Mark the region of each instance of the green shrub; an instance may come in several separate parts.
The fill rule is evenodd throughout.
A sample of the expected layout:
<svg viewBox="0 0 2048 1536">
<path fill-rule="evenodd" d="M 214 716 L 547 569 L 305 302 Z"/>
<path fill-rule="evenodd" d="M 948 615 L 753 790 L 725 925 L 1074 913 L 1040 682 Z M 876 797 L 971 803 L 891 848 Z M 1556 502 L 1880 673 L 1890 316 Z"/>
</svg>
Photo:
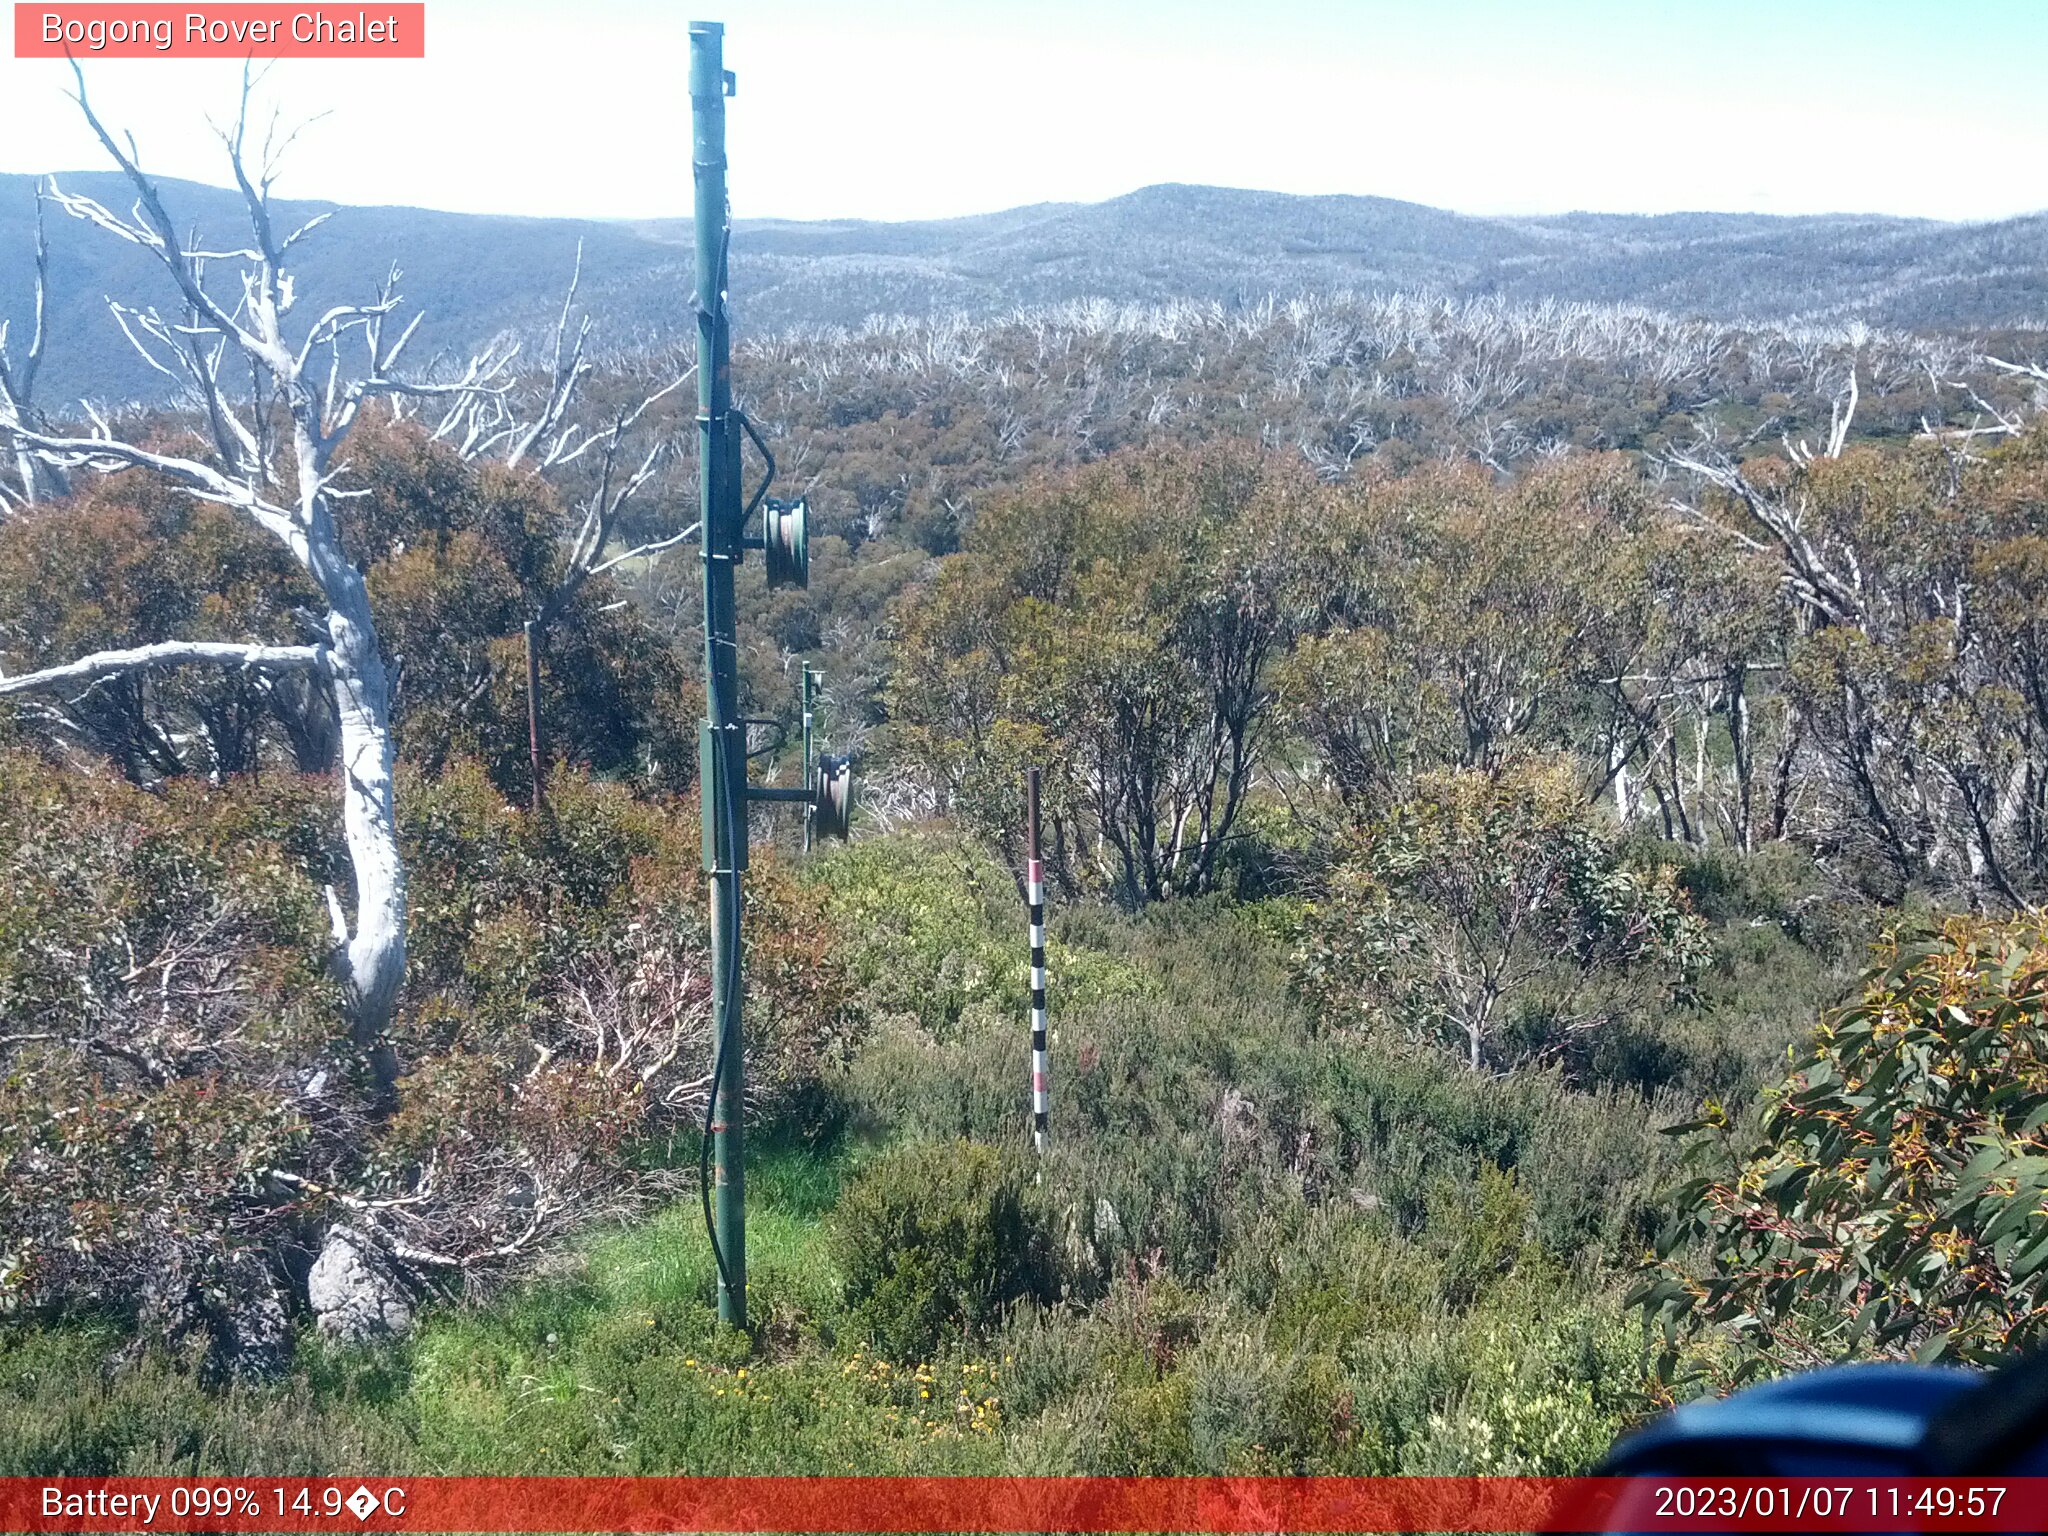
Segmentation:
<svg viewBox="0 0 2048 1536">
<path fill-rule="evenodd" d="M 390 1410 L 390 1399 L 403 1379 L 402 1365 L 367 1358 L 348 1363 L 323 1359 L 277 1385 L 237 1383 L 214 1390 L 202 1385 L 194 1361 L 155 1349 L 140 1349 L 117 1328 L 97 1320 L 63 1328 L 0 1330 L 0 1476 L 166 1476 L 199 1477 L 392 1474 L 423 1468 L 405 1413 Z"/>
<path fill-rule="evenodd" d="M 810 864 L 809 878 L 819 889 L 850 973 L 874 1015 L 908 1017 L 934 1039 L 953 1041 L 974 1013 L 1024 1018 L 1029 999 L 1025 909 L 1017 883 L 987 851 L 964 837 L 929 831 L 912 831 L 833 849 Z M 1086 913 L 1054 910 L 1047 957 L 1050 989 L 1064 1006 L 1139 994 L 1150 989 L 1149 979 L 1113 948 L 1085 937 L 1064 943 L 1061 930 L 1070 917 L 1086 918 Z"/>
<path fill-rule="evenodd" d="M 1695 1369 L 1736 1379 L 1846 1355 L 1902 1355 L 1995 1364 L 2048 1340 L 2048 932 L 2038 919 L 2000 924 L 1955 918 L 1933 935 L 1887 941 L 1858 1001 L 1824 1022 L 1812 1053 L 1782 1085 L 1767 1094 L 1756 1126 L 1743 1126 L 1716 1104 L 1695 1127 L 1691 1151 L 1705 1169 L 1675 1192 L 1676 1210 L 1638 1300 L 1665 1328 L 1664 1371 L 1680 1377 Z"/>
<path fill-rule="evenodd" d="M 1380 1338 L 1353 1360 L 1360 1408 L 1380 1458 L 1373 1471 L 1409 1475 L 1581 1475 L 1608 1450 L 1620 1434 L 1652 1409 L 1635 1341 L 1611 1298 L 1560 1292 L 1543 1284 L 1517 1281 L 1501 1288 L 1484 1306 L 1463 1318 L 1443 1317 L 1430 1328 Z"/>
<path fill-rule="evenodd" d="M 1696 980 L 1697 1007 L 1639 1020 L 1599 1041 L 1590 1074 L 1603 1081 L 1631 1084 L 1648 1093 L 1663 1085 L 1687 1100 L 1684 1119 L 1703 1098 L 1745 1099 L 1786 1074 L 1789 1050 L 1803 1051 L 1821 1014 L 1844 1003 L 1853 993 L 1886 918 L 1884 909 L 1847 895 L 1817 867 L 1811 852 L 1789 843 L 1775 843 L 1745 857 L 1721 848 L 1692 853 L 1679 868 L 1678 881 L 1712 931 L 1713 955 Z"/>
<path fill-rule="evenodd" d="M 1411 1234 L 1425 1228 L 1447 1170 L 1463 1181 L 1487 1163 L 1512 1172 L 1529 1203 L 1535 1237 L 1556 1257 L 1632 1262 L 1655 1225 L 1654 1202 L 1671 1155 L 1668 1142 L 1654 1134 L 1659 1120 L 1650 1103 L 1625 1090 L 1576 1093 L 1554 1072 L 1475 1076 L 1441 1055 L 1362 1041 L 1335 1055 L 1321 1091 L 1328 1100 L 1346 1156 L 1345 1178 L 1355 1197 Z"/>
<path fill-rule="evenodd" d="M 910 1015 L 934 1038 L 949 1038 L 971 1003 L 996 998 L 1023 1007 L 1021 900 L 995 860 L 967 841 L 928 833 L 850 843 L 814 860 L 809 873 L 838 932 L 851 973 L 877 1015 Z M 1012 915 L 1008 933 L 999 930 L 1003 914 Z"/>
<path fill-rule="evenodd" d="M 1349 1203 L 1319 1207 L 1274 1202 L 1234 1246 L 1218 1272 L 1215 1288 L 1233 1304 L 1265 1319 L 1268 1337 L 1279 1347 L 1337 1355 L 1375 1334 L 1434 1326 L 1440 1319 L 1446 1281 L 1441 1257 L 1427 1246 L 1397 1236 L 1384 1217 L 1361 1212 Z"/>
<path fill-rule="evenodd" d="M 1537 1255 L 1530 1242 L 1531 1215 L 1529 1197 L 1518 1185 L 1514 1173 L 1481 1158 L 1471 1179 L 1440 1169 L 1427 1187 L 1425 1235 L 1431 1248 L 1441 1255 L 1444 1276 L 1443 1299 L 1454 1308 L 1468 1305 L 1524 1261 Z"/>
<path fill-rule="evenodd" d="M 1561 1060 L 1581 1067 L 1588 1044 L 1617 1024 L 1685 998 L 1708 953 L 1707 933 L 1669 869 L 1634 870 L 1588 809 L 1575 765 L 1561 760 L 1512 765 L 1497 772 L 1434 771 L 1417 776 L 1411 794 L 1355 831 L 1308 920 L 1295 960 L 1297 987 L 1330 1025 L 1453 1052 L 1474 1072 Z"/>
<path fill-rule="evenodd" d="M 1277 1246 L 1265 1254 L 1236 1249 L 1218 1284 L 1199 1288 L 1131 1265 L 1092 1308 L 1017 1315 L 1003 1335 L 1009 1386 L 1006 1459 L 1014 1471 L 1043 1474 L 1176 1475 L 1235 1472 L 1359 1475 L 1579 1472 L 1596 1460 L 1627 1425 L 1651 1410 L 1637 1344 L 1612 1293 L 1582 1289 L 1554 1271 L 1511 1273 L 1468 1312 L 1447 1306 L 1440 1293 L 1441 1272 L 1422 1249 L 1361 1218 L 1320 1211 L 1290 1233 L 1269 1227 L 1257 1239 Z"/>
<path fill-rule="evenodd" d="M 848 1186 L 833 1216 L 834 1243 L 855 1324 L 881 1353 L 896 1360 L 923 1360 L 949 1342 L 985 1334 L 1014 1302 L 1043 1292 L 1047 1260 L 1044 1227 L 1025 1199 L 1022 1173 L 1015 1163 L 989 1147 L 960 1142 L 915 1144 L 882 1156 Z"/>
<path fill-rule="evenodd" d="M 1355 1429 L 1351 1397 L 1338 1364 L 1331 1356 L 1272 1347 L 1263 1325 L 1214 1331 L 1189 1357 L 1185 1369 L 1188 1379 L 1188 1435 L 1193 1469 L 1206 1474 L 1297 1474 L 1341 1464 Z"/>
</svg>

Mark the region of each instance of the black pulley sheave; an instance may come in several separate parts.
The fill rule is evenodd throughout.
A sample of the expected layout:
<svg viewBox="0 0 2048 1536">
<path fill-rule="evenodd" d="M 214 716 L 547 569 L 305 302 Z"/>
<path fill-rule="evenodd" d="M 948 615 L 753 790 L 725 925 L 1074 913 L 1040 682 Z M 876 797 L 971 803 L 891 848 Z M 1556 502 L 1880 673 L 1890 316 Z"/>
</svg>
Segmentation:
<svg viewBox="0 0 2048 1536">
<path fill-rule="evenodd" d="M 825 755 L 818 760 L 813 791 L 813 824 L 816 835 L 846 841 L 849 835 L 853 798 L 850 757 Z"/>
<path fill-rule="evenodd" d="M 769 497 L 764 504 L 762 541 L 767 581 L 770 587 L 808 588 L 808 508 L 803 498 L 788 503 Z"/>
</svg>

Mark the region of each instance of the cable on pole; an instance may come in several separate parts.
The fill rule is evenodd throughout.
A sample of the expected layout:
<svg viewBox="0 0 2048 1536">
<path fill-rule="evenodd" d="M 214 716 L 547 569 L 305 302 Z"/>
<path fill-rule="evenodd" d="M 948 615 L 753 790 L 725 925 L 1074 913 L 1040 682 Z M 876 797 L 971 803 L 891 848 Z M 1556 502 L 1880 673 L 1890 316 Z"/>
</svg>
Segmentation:
<svg viewBox="0 0 2048 1536">
<path fill-rule="evenodd" d="M 727 1071 L 726 1030 L 715 1029 L 713 1070 L 700 1141 L 699 1168 L 702 1212 L 720 1286 L 728 1296 L 734 1294 L 734 1277 L 720 1238 L 712 1200 L 713 1181 L 711 1163 L 718 1124 L 718 1099 Z M 725 939 L 732 959 L 725 968 L 725 992 L 721 1006 L 715 1010 L 714 1023 L 728 1017 L 739 1001 L 739 963 L 742 929 L 739 900 L 731 903 Z M 733 796 L 725 798 L 724 815 L 729 843 L 736 834 L 733 825 Z"/>
</svg>

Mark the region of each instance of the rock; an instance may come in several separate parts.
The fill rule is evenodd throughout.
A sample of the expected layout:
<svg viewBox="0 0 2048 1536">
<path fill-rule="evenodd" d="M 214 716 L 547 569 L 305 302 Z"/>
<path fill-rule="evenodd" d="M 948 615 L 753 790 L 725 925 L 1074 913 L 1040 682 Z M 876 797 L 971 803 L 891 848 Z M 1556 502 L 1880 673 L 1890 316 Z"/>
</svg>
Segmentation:
<svg viewBox="0 0 2048 1536">
<path fill-rule="evenodd" d="M 1071 1294 L 1091 1295 L 1106 1281 L 1108 1261 L 1123 1243 L 1124 1228 L 1116 1210 L 1106 1197 L 1098 1197 L 1091 1211 L 1083 1202 L 1066 1208 L 1061 1225 L 1061 1243 L 1063 1263 L 1062 1291 Z"/>
<path fill-rule="evenodd" d="M 414 1319 L 413 1290 L 390 1258 L 362 1235 L 345 1226 L 335 1226 L 330 1232 L 307 1277 L 307 1296 L 321 1334 L 342 1343 L 367 1343 L 399 1336 L 410 1330 Z"/>
</svg>

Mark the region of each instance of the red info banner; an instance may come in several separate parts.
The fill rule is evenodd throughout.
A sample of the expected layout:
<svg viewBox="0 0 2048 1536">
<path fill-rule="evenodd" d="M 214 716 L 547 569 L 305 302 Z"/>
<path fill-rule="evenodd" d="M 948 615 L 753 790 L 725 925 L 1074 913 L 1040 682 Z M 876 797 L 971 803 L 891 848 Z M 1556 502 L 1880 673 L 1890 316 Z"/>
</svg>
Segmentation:
<svg viewBox="0 0 2048 1536">
<path fill-rule="evenodd" d="M 0 1529 L 9 1532 L 810 1532 L 1169 1533 L 1511 1531 L 1743 1532 L 2012 1531 L 2048 1529 L 2048 1479 L 1926 1479 L 1160 1478 L 289 1478 L 0 1478 Z"/>
<path fill-rule="evenodd" d="M 315 4 L 230 3 L 189 5 L 25 3 L 14 4 L 14 50 L 16 58 L 269 58 L 292 57 L 425 58 L 425 3 Z"/>
</svg>

